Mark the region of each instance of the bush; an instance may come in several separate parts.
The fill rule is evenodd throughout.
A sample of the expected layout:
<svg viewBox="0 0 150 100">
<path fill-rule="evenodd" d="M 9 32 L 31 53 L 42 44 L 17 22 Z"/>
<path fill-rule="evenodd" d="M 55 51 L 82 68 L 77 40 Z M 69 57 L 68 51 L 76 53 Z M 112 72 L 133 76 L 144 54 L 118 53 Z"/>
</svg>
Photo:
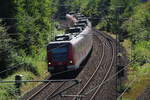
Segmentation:
<svg viewBox="0 0 150 100">
<path fill-rule="evenodd" d="M 130 89 L 130 87 L 128 87 L 123 84 L 121 84 L 121 85 L 117 87 L 117 91 L 120 93 L 123 93 L 126 88 L 129 88 L 125 91 L 128 92 Z"/>
</svg>

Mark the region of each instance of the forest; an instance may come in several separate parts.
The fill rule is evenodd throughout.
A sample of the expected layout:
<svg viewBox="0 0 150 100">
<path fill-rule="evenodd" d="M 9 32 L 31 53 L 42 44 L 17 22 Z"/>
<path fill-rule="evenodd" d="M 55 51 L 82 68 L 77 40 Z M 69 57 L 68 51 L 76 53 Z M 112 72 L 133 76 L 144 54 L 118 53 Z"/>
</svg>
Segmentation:
<svg viewBox="0 0 150 100">
<path fill-rule="evenodd" d="M 43 0 L 45 1 L 39 0 L 1 0 L 0 3 L 0 80 L 13 80 L 15 75 L 20 74 L 24 75 L 24 79 L 33 79 L 39 77 L 45 77 L 41 75 L 47 71 L 46 62 L 46 46 L 53 38 L 59 32 L 55 26 L 58 22 L 55 20 L 63 19 L 66 13 L 70 11 L 76 11 L 80 12 L 89 17 L 91 22 L 93 26 L 99 30 L 107 32 L 114 35 L 118 35 L 120 43 L 125 46 L 128 53 L 128 57 L 130 60 L 135 59 L 137 60 L 132 64 L 131 69 L 140 73 L 142 69 L 145 72 L 147 72 L 146 69 L 150 68 L 150 2 L 147 0 Z M 18 97 L 15 94 L 15 87 L 12 85 L 0 85 L 0 100 L 6 100 Z M 126 95 L 127 98 L 131 96 Z M 129 100 L 131 99 L 124 99 Z"/>
</svg>

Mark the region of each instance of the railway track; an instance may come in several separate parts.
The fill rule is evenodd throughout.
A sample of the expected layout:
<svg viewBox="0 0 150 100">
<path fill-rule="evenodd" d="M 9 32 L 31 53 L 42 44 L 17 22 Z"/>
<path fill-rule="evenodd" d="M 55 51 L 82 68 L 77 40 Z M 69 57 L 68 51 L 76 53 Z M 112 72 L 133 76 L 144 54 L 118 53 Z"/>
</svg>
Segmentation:
<svg viewBox="0 0 150 100">
<path fill-rule="evenodd" d="M 31 100 L 36 96 L 42 91 L 46 88 L 49 87 L 47 86 L 51 84 L 51 82 L 49 82 L 44 85 L 42 86 L 44 87 L 42 87 L 37 91 L 28 98 L 27 99 L 27 100 Z"/>
<path fill-rule="evenodd" d="M 43 93 L 44 89 L 47 89 L 49 85 L 52 85 L 54 83 L 49 82 L 47 83 L 36 92 L 27 99 L 28 100 L 34 100 L 32 99 L 37 100 L 39 100 L 35 98 L 40 98 L 38 97 L 41 93 L 42 91 Z M 60 88 L 66 83 L 64 82 L 60 83 L 57 83 L 58 87 L 51 92 L 50 96 L 51 96 Z M 55 84 L 56 84 L 56 83 L 55 82 Z"/>
<path fill-rule="evenodd" d="M 94 36 L 96 41 L 95 42 L 93 53 L 91 58 L 84 67 L 85 67 L 82 72 L 78 75 L 77 79 L 83 80 L 82 81 L 82 83 L 77 85 L 70 85 L 73 84 L 68 82 L 50 83 L 44 83 L 44 85 L 39 89 L 27 98 L 22 100 L 75 100 L 79 99 L 88 100 L 100 100 L 98 99 L 105 100 L 116 100 L 114 96 L 108 96 L 109 94 L 106 95 L 106 87 L 111 87 L 111 91 L 113 90 L 112 87 L 115 83 L 114 79 L 112 83 L 111 81 L 110 84 L 105 85 L 105 80 L 108 79 L 110 75 L 115 73 L 111 71 L 116 69 L 113 67 L 115 60 L 115 48 L 114 44 L 111 39 L 103 34 L 100 35 L 99 32 L 94 30 L 95 31 Z M 89 91 L 93 89 L 95 90 L 92 91 Z M 96 87 L 98 87 L 95 89 L 93 88 Z M 71 89 L 69 88 L 72 87 Z M 107 99 L 105 98 L 108 97 Z M 92 69 L 91 67 L 92 65 Z"/>
<path fill-rule="evenodd" d="M 111 40 L 110 40 L 105 36 L 103 34 L 103 38 L 104 37 L 108 40 L 102 40 L 98 35 L 97 33 L 96 36 L 99 40 L 99 41 L 103 42 L 103 49 L 102 47 L 103 51 L 103 54 L 102 58 L 99 63 L 97 67 L 97 68 L 93 74 L 89 79 L 82 89 L 76 94 L 79 95 L 84 95 L 86 96 L 85 100 L 98 100 L 101 98 L 98 96 L 97 96 L 98 94 L 100 90 L 104 84 L 105 81 L 108 77 L 113 66 L 114 61 L 115 57 L 115 50 L 114 45 Z M 104 78 L 101 80 L 100 78 L 101 82 L 100 81 L 97 87 L 98 88 L 96 88 L 91 91 L 90 92 L 90 88 L 88 93 L 87 91 L 89 90 L 85 89 L 89 87 L 87 86 L 89 86 L 91 81 L 92 81 L 94 77 L 93 77 L 101 66 L 103 66 L 103 70 L 105 70 L 104 72 L 106 73 L 102 76 L 100 76 Z M 102 65 L 102 60 L 104 60 L 105 63 L 109 63 L 108 62 L 106 58 L 104 59 L 103 59 L 104 57 L 104 53 L 108 53 L 106 54 L 108 55 L 112 55 L 112 57 L 110 56 L 112 58 L 108 61 L 110 61 L 110 64 L 106 64 Z M 104 52 L 104 50 L 107 50 L 106 48 L 109 48 L 107 47 L 111 48 L 109 52 L 108 51 L 106 52 L 107 51 Z M 77 100 L 76 96 L 73 100 Z M 99 97 L 97 99 L 96 96 Z"/>
<path fill-rule="evenodd" d="M 95 91 L 92 96 L 89 100 L 95 100 L 95 98 L 104 84 L 108 77 L 113 66 L 113 64 L 115 60 L 115 49 L 114 45 L 115 45 L 111 40 L 107 39 L 109 42 L 112 49 L 112 56 L 110 65 L 108 65 L 109 67 L 107 70 L 106 74 L 105 74 L 103 79 L 96 89 L 95 90 Z M 106 35 L 105 37 L 107 38 Z M 98 98 L 97 97 L 97 99 L 98 99 Z"/>
<path fill-rule="evenodd" d="M 116 100 L 117 98 L 116 85 L 116 81 L 117 77 L 112 78 L 114 79 L 110 78 L 111 76 L 116 74 L 116 68 L 117 70 L 116 65 L 116 54 L 117 56 L 116 52 L 117 54 L 116 44 L 116 40 L 112 38 L 104 33 L 101 32 L 97 30 L 95 30 L 96 32 L 101 34 L 104 38 L 106 38 L 108 42 L 107 42 L 110 46 L 109 52 L 111 52 L 110 57 L 111 57 L 110 61 L 109 61 L 106 63 L 110 62 L 110 64 L 106 65 L 109 67 L 106 67 L 106 72 L 103 79 L 99 85 L 98 85 L 96 90 L 92 97 L 91 96 L 90 100 L 99 100 L 100 97 L 101 99 L 102 100 Z M 108 88 L 108 90 L 105 90 L 108 92 L 105 92 L 102 90 L 106 88 L 104 87 L 111 87 L 110 88 L 110 89 Z M 103 97 L 101 98 L 102 95 L 104 95 L 104 99 Z M 97 95 L 101 94 L 100 95 L 100 96 Z M 112 86 L 112 91 L 111 89 Z M 107 81 L 108 80 L 110 81 Z M 96 97 L 98 98 L 95 98 Z"/>
<path fill-rule="evenodd" d="M 56 82 L 50 82 L 46 83 L 40 87 L 37 91 L 33 92 L 32 95 L 25 96 L 27 97 L 25 99 L 25 97 L 21 100 L 44 100 L 45 99 L 46 100 L 51 99 L 58 95 L 60 95 L 61 92 L 65 91 L 65 90 L 74 86 L 80 82 L 76 80 L 60 80 L 59 82 L 59 79 L 57 83 L 57 80 L 55 80 Z M 64 85 L 68 82 L 74 82 L 73 84 L 69 83 L 72 85 L 66 86 L 68 85 Z"/>
</svg>

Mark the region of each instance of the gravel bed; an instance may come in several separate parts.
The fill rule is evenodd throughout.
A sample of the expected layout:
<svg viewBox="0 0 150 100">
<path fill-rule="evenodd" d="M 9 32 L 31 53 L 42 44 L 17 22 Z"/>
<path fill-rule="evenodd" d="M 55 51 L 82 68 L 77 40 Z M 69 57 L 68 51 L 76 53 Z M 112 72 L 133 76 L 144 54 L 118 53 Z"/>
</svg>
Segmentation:
<svg viewBox="0 0 150 100">
<path fill-rule="evenodd" d="M 36 87 L 35 87 L 23 95 L 20 99 L 21 100 L 27 100 L 27 98 L 31 96 L 31 95 L 37 91 L 47 83 L 41 83 L 41 84 Z M 46 79 L 48 79 L 50 77 L 48 76 Z"/>
</svg>

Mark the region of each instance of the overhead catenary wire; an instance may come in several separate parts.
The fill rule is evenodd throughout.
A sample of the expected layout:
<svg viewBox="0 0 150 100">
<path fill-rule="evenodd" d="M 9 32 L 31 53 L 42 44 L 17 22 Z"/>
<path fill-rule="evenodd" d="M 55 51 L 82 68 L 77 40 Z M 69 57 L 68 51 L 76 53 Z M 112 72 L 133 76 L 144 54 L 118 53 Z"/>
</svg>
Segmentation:
<svg viewBox="0 0 150 100">
<path fill-rule="evenodd" d="M 80 81 L 82 80 L 72 79 L 62 79 L 58 80 L 12 80 L 4 81 L 0 81 L 0 83 L 15 83 L 17 81 L 24 83 L 25 82 L 62 82 L 75 81 Z"/>
<path fill-rule="evenodd" d="M 9 68 L 2 71 L 0 73 L 1 74 L 5 72 L 9 71 L 13 69 L 21 67 L 22 66 L 18 66 L 14 65 L 13 66 L 9 66 Z M 25 64 L 23 63 L 19 63 L 21 64 L 16 64 L 18 65 Z M 14 66 L 16 67 L 13 67 Z"/>
</svg>

